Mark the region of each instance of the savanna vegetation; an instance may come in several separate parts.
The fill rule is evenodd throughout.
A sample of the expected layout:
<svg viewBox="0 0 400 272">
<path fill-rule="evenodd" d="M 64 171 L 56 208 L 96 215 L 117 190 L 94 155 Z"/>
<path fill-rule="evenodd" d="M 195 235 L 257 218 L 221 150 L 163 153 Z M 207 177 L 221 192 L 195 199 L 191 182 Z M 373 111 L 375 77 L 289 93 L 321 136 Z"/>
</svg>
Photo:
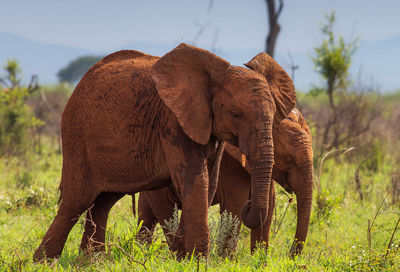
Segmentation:
<svg viewBox="0 0 400 272">
<path fill-rule="evenodd" d="M 220 217 L 217 206 L 210 209 L 211 246 L 210 255 L 207 259 L 190 256 L 180 262 L 168 249 L 160 227 L 151 245 L 141 245 L 136 238 L 139 229 L 136 217 L 132 216 L 130 197 L 125 197 L 115 205 L 110 214 L 106 237 L 106 253 L 81 254 L 78 249 L 84 225 L 83 215 L 70 234 L 61 257 L 53 262 L 33 263 L 32 256 L 57 211 L 62 160 L 59 125 L 62 109 L 73 89 L 73 85 L 63 84 L 48 86 L 39 86 L 34 76 L 27 86 L 21 83 L 21 69 L 16 60 L 7 61 L 1 74 L 0 89 L 0 271 L 247 271 L 400 271 L 400 235 L 398 228 L 400 217 L 400 92 L 380 94 L 376 86 L 362 79 L 353 78 L 348 72 L 356 45 L 355 41 L 347 42 L 333 33 L 334 16 L 328 16 L 327 24 L 322 27 L 323 42 L 315 49 L 314 56 L 315 67 L 324 83 L 307 92 L 297 91 L 298 107 L 306 118 L 312 131 L 314 154 L 314 189 L 313 210 L 307 242 L 302 255 L 291 260 L 288 254 L 294 234 L 296 223 L 296 206 L 291 196 L 277 185 L 277 203 L 271 230 L 271 242 L 267 253 L 261 247 L 251 256 L 249 248 L 250 231 L 244 227 L 237 238 L 238 246 L 235 252 L 221 254 L 227 235 L 234 233 L 236 222 L 228 213 Z M 179 214 L 178 210 L 168 224 L 171 231 L 176 230 Z"/>
</svg>

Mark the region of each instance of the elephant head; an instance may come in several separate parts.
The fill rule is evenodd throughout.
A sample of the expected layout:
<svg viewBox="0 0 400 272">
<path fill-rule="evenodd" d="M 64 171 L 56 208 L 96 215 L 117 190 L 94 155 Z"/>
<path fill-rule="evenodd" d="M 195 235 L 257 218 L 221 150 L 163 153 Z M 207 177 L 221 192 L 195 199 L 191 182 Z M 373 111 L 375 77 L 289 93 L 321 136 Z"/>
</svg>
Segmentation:
<svg viewBox="0 0 400 272">
<path fill-rule="evenodd" d="M 244 206 L 242 214 L 243 223 L 250 228 L 257 228 L 265 221 L 268 204 L 269 186 L 271 180 L 274 161 L 274 154 L 272 136 L 272 127 L 275 119 L 279 121 L 289 114 L 295 103 L 295 92 L 291 79 L 284 71 L 272 58 L 265 54 L 257 62 L 257 66 L 263 73 L 242 67 L 232 66 L 226 61 L 207 51 L 186 44 L 182 44 L 162 57 L 152 66 L 151 73 L 159 95 L 163 101 L 175 116 L 186 135 L 199 144 L 204 145 L 208 143 L 211 135 L 237 146 L 248 159 L 251 170 L 251 200 Z"/>
<path fill-rule="evenodd" d="M 313 183 L 312 177 L 313 169 L 313 164 L 312 141 L 310 131 L 302 115 L 297 109 L 293 109 L 291 113 L 273 130 L 273 134 L 275 151 L 273 175 L 273 179 L 279 183 L 284 189 L 290 193 L 295 192 L 297 199 L 297 228 L 294 242 L 291 249 L 292 256 L 301 253 L 307 235 L 310 217 L 312 201 Z"/>
<path fill-rule="evenodd" d="M 310 131 L 303 116 L 297 109 L 293 109 L 288 116 L 273 128 L 274 154 L 274 165 L 272 178 L 282 186 L 287 192 L 296 194 L 297 200 L 297 211 L 298 215 L 297 228 L 294 242 L 291 251 L 292 256 L 300 254 L 307 236 L 311 210 L 313 185 L 312 177 L 313 169 L 313 161 L 312 140 Z M 248 166 L 245 159 L 237 148 L 227 145 L 225 151 L 237 160 L 241 162 L 243 167 L 251 174 L 251 170 Z"/>
</svg>

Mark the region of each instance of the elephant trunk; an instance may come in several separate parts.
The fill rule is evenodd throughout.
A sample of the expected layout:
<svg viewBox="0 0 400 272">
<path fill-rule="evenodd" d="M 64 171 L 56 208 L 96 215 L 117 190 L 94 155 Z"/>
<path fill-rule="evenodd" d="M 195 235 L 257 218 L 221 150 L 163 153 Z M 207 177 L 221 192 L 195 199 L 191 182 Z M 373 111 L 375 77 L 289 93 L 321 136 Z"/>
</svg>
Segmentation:
<svg viewBox="0 0 400 272">
<path fill-rule="evenodd" d="M 265 221 L 267 213 L 269 200 L 269 190 L 272 176 L 272 172 L 274 161 L 274 153 L 273 148 L 272 133 L 266 127 L 260 132 L 255 134 L 256 136 L 254 141 L 250 141 L 251 145 L 248 160 L 251 171 L 251 199 L 243 206 L 241 215 L 243 223 L 251 229 L 258 229 Z"/>
<path fill-rule="evenodd" d="M 312 205 L 313 183 L 313 174 L 312 151 L 311 147 L 307 147 L 304 151 L 299 153 L 302 159 L 295 159 L 296 163 L 299 167 L 299 180 L 295 183 L 300 186 L 296 186 L 295 191 L 297 199 L 297 227 L 294 241 L 291 248 L 290 253 L 292 257 L 300 254 L 304 246 L 307 235 L 309 224 L 311 212 Z"/>
</svg>

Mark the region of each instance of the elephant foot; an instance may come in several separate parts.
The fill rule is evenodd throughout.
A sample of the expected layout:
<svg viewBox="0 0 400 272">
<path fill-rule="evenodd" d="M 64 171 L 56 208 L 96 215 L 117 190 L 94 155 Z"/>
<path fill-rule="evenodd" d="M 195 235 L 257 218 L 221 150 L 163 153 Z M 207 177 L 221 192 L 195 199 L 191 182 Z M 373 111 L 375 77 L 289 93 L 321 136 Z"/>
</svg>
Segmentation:
<svg viewBox="0 0 400 272">
<path fill-rule="evenodd" d="M 296 256 L 300 255 L 302 251 L 304 246 L 304 242 L 302 241 L 295 240 L 292 245 L 291 249 L 290 250 L 290 256 L 291 258 L 295 258 Z"/>
<path fill-rule="evenodd" d="M 177 260 L 180 261 L 186 258 L 186 257 L 190 257 L 189 258 L 193 255 L 197 257 L 202 257 L 207 258 L 208 254 L 208 250 L 206 255 L 204 252 L 205 251 L 194 250 L 190 251 L 180 250 L 175 250 L 171 252 L 173 252 Z"/>
<path fill-rule="evenodd" d="M 189 255 L 191 256 L 192 254 L 198 257 L 207 257 L 209 253 L 209 251 L 208 242 L 207 244 L 202 246 L 203 245 L 197 245 L 199 244 L 188 246 L 185 247 L 185 252 Z"/>
<path fill-rule="evenodd" d="M 33 256 L 33 261 L 35 262 L 42 263 L 52 261 L 52 260 L 57 258 L 60 257 L 61 253 L 62 252 L 50 252 L 45 250 L 46 246 L 41 244 L 37 250 L 35 252 Z"/>
<path fill-rule="evenodd" d="M 171 251 L 174 252 L 175 255 L 178 260 L 182 260 L 186 255 L 183 239 L 176 236 L 169 238 L 169 246 Z"/>
</svg>

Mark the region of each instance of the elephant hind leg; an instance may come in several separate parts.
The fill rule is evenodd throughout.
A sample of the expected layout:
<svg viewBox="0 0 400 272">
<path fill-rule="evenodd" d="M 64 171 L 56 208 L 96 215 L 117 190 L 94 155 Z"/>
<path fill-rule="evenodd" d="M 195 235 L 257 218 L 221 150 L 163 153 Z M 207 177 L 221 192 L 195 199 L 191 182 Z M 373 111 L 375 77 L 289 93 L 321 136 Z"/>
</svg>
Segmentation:
<svg viewBox="0 0 400 272">
<path fill-rule="evenodd" d="M 80 248 L 84 251 L 89 251 L 93 250 L 100 251 L 105 251 L 105 235 L 108 216 L 109 212 L 113 206 L 118 200 L 125 195 L 121 193 L 103 192 L 95 199 L 94 203 L 91 207 L 87 209 L 85 226 L 85 230 L 82 239 Z"/>
<path fill-rule="evenodd" d="M 97 196 L 102 191 L 101 186 L 94 186 L 94 180 L 87 162 L 87 157 L 86 150 L 77 144 L 73 145 L 63 141 L 63 159 L 62 176 L 60 185 L 61 195 L 61 202 L 57 214 L 34 255 L 33 260 L 40 261 L 45 258 L 54 258 L 60 256 L 69 233 L 83 212 L 92 205 Z M 79 142 L 76 139 L 75 143 Z"/>
<path fill-rule="evenodd" d="M 40 261 L 46 258 L 55 258 L 60 256 L 69 233 L 72 228 L 78 220 L 80 216 L 83 212 L 84 208 L 77 210 L 68 206 L 66 202 L 62 201 L 59 208 L 58 212 L 54 220 L 43 239 L 40 245 L 34 254 L 33 261 Z"/>
<path fill-rule="evenodd" d="M 138 220 L 139 224 L 141 221 L 141 227 L 140 229 L 138 238 L 141 243 L 150 243 L 152 242 L 153 234 L 155 227 L 157 223 L 157 219 L 147 199 L 146 200 L 145 194 L 150 192 L 142 192 L 139 194 L 138 205 L 138 214 L 139 212 Z"/>
</svg>

